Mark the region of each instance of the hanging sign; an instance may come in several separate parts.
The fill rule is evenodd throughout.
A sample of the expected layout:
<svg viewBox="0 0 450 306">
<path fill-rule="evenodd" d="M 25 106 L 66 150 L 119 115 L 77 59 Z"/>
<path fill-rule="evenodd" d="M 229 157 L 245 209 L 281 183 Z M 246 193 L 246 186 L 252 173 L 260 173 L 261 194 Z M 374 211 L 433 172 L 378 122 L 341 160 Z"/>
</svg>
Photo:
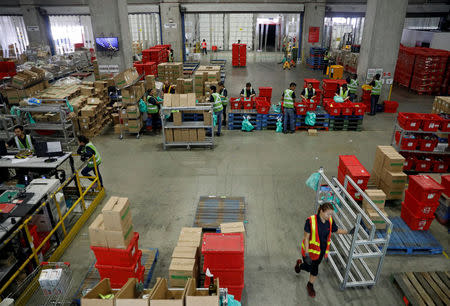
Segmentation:
<svg viewBox="0 0 450 306">
<path fill-rule="evenodd" d="M 39 30 L 39 26 L 27 26 L 27 31 L 32 32 L 38 32 Z"/>
<path fill-rule="evenodd" d="M 374 77 L 376 74 L 380 74 L 382 77 L 383 73 L 383 69 L 381 68 L 370 68 L 372 69 L 368 69 L 367 74 L 367 79 L 365 80 L 371 81 Z"/>
<path fill-rule="evenodd" d="M 165 23 L 164 26 L 164 28 L 169 29 L 175 29 L 177 28 L 177 24 L 175 23 Z"/>
<path fill-rule="evenodd" d="M 320 31 L 320 27 L 309 27 L 308 42 L 311 43 L 315 43 L 319 42 Z"/>
</svg>

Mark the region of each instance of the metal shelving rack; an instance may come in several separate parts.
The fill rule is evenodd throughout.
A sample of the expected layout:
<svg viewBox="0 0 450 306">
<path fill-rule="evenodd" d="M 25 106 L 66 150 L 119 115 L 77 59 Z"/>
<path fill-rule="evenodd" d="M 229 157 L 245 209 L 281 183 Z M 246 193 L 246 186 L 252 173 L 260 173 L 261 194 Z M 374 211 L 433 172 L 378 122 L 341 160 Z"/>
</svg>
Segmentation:
<svg viewBox="0 0 450 306">
<path fill-rule="evenodd" d="M 354 235 L 332 235 L 328 259 L 339 280 L 341 290 L 352 287 L 371 287 L 377 284 L 380 274 L 392 231 L 393 224 L 377 207 L 373 202 L 348 175 L 346 177 L 343 185 L 334 177 L 330 180 L 325 174 L 321 167 L 318 172 L 320 175 L 316 196 L 315 207 L 314 213 L 322 203 L 330 201 L 322 199 L 323 195 L 323 188 L 328 189 L 326 192 L 332 196 L 332 201 L 336 209 L 333 215 L 333 220 L 339 227 L 348 229 L 355 228 Z M 372 221 L 346 190 L 349 184 L 354 187 L 386 223 L 386 234 L 385 238 L 377 238 L 375 234 L 376 228 Z M 372 261 L 369 263 L 365 261 L 372 260 L 378 261 L 375 265 Z M 364 220 L 364 224 L 360 222 Z"/>
<path fill-rule="evenodd" d="M 65 149 L 70 149 L 70 146 L 75 145 L 75 130 L 70 118 L 68 118 L 69 108 L 64 104 L 46 104 L 48 105 L 32 106 L 24 106 L 18 107 L 20 114 L 19 121 L 24 127 L 24 129 L 35 134 L 32 136 L 45 141 L 60 141 L 62 145 Z M 26 116 L 26 113 L 54 113 L 59 114 L 59 118 L 58 122 L 52 123 L 37 123 L 31 124 Z M 43 136 L 36 133 L 39 130 L 54 131 L 59 132 L 54 136 Z"/>
<path fill-rule="evenodd" d="M 214 129 L 213 118 L 212 105 L 208 106 L 182 107 L 161 107 L 161 117 L 162 129 L 163 147 L 165 151 L 168 146 L 186 146 L 188 150 L 194 146 L 209 146 L 211 150 L 214 146 Z M 190 142 L 172 142 L 168 143 L 166 140 L 165 131 L 167 129 L 187 129 L 194 128 L 196 129 L 200 128 L 211 129 L 211 136 L 207 136 L 204 141 Z M 211 125 L 205 125 L 203 121 L 196 121 L 182 122 L 182 125 L 174 125 L 173 122 L 168 122 L 164 115 L 172 113 L 172 111 L 210 111 L 211 117 Z"/>
</svg>

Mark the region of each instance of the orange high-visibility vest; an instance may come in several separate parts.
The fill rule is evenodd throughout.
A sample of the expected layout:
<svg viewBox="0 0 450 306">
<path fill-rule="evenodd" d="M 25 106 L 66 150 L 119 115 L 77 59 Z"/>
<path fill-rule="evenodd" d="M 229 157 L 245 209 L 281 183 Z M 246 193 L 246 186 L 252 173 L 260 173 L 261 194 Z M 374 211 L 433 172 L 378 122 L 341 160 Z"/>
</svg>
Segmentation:
<svg viewBox="0 0 450 306">
<path fill-rule="evenodd" d="M 206 49 L 207 45 L 206 42 L 202 42 L 201 44 L 202 48 Z"/>
<path fill-rule="evenodd" d="M 314 260 L 318 260 L 321 252 L 320 247 L 320 240 L 318 232 L 317 215 L 313 215 L 308 218 L 310 222 L 311 231 L 310 235 L 309 246 L 308 252 L 311 259 Z M 330 230 L 327 241 L 327 246 L 326 251 L 324 257 L 327 258 L 331 241 L 332 225 L 333 220 L 331 216 L 329 220 L 330 224 Z M 302 242 L 302 249 L 301 247 L 302 256 L 306 256 L 305 248 L 304 243 L 304 239 Z"/>
</svg>

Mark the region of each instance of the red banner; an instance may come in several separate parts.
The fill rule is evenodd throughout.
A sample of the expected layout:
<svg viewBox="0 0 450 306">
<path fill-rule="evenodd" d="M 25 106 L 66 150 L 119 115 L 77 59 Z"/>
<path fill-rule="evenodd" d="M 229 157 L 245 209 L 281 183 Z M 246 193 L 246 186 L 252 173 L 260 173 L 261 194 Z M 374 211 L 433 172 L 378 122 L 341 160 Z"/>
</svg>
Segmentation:
<svg viewBox="0 0 450 306">
<path fill-rule="evenodd" d="M 315 43 L 319 42 L 320 31 L 320 27 L 309 27 L 309 31 L 308 40 L 309 43 Z"/>
</svg>

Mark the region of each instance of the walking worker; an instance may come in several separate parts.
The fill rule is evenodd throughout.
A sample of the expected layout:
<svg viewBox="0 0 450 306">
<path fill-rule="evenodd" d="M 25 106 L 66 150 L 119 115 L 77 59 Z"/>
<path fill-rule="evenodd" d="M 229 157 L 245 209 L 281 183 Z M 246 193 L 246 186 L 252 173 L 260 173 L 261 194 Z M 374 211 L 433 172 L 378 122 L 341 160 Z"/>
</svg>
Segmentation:
<svg viewBox="0 0 450 306">
<path fill-rule="evenodd" d="M 347 85 L 348 84 L 344 84 L 338 88 L 335 94 L 335 96 L 337 96 L 341 97 L 344 101 L 345 103 L 348 99 L 349 101 L 349 91 Z"/>
<path fill-rule="evenodd" d="M 308 83 L 306 89 L 305 87 L 301 93 L 301 98 L 305 100 L 315 100 L 316 96 L 316 91 L 313 87 L 313 85 L 312 83 Z"/>
<path fill-rule="evenodd" d="M 226 126 L 227 110 L 228 101 L 229 101 L 227 97 L 228 95 L 227 90 L 224 86 L 224 82 L 220 81 L 218 84 L 219 88 L 219 95 L 220 95 L 223 107 L 223 125 Z"/>
<path fill-rule="evenodd" d="M 78 136 L 79 146 L 77 152 L 80 155 L 83 162 L 94 156 L 100 183 L 102 187 L 103 185 L 102 178 L 99 167 L 102 162 L 102 159 L 98 151 L 95 146 L 91 143 L 87 137 L 81 135 Z M 94 171 L 94 176 L 95 174 L 94 162 L 90 159 L 87 165 L 80 173 L 84 176 L 89 176 L 90 171 Z M 94 181 L 91 177 L 89 180 Z"/>
<path fill-rule="evenodd" d="M 349 92 L 349 100 L 352 102 L 356 102 L 356 95 L 359 85 L 358 81 L 357 80 L 357 75 L 353 73 L 352 78 L 347 80 Z"/>
<path fill-rule="evenodd" d="M 370 84 L 368 84 L 372 86 L 371 97 L 371 112 L 368 114 L 373 117 L 376 113 L 377 104 L 380 96 L 382 87 L 382 83 L 380 79 L 380 74 L 376 74 Z"/>
<path fill-rule="evenodd" d="M 327 258 L 329 251 L 331 239 L 331 233 L 344 234 L 348 234 L 352 235 L 354 232 L 354 227 L 349 231 L 343 229 L 339 229 L 333 221 L 332 215 L 334 210 L 332 203 L 323 203 L 319 208 L 317 214 L 307 218 L 304 228 L 304 237 L 302 242 L 301 251 L 303 259 L 298 259 L 295 266 L 295 272 L 298 273 L 302 270 L 310 273 L 309 280 L 306 288 L 309 296 L 314 298 L 316 294 L 313 286 L 318 274 L 318 268 L 323 258 Z"/>
<path fill-rule="evenodd" d="M 289 89 L 287 89 L 283 92 L 282 97 L 283 106 L 284 112 L 283 114 L 284 118 L 283 133 L 287 134 L 287 124 L 289 119 L 290 127 L 289 133 L 294 133 L 295 131 L 295 111 L 294 107 L 295 97 L 295 93 L 296 83 L 291 82 L 293 83 L 290 83 Z"/>
<path fill-rule="evenodd" d="M 202 49 L 202 53 L 204 54 L 207 54 L 207 44 L 204 38 L 201 44 Z"/>
<path fill-rule="evenodd" d="M 34 138 L 29 135 L 24 133 L 24 128 L 22 125 L 18 125 L 14 127 L 14 132 L 15 136 L 10 139 L 6 144 L 7 147 L 15 147 L 20 150 L 29 150 L 34 151 L 34 148 L 35 142 Z"/>
<path fill-rule="evenodd" d="M 252 98 L 256 96 L 256 94 L 255 90 L 251 87 L 251 83 L 247 82 L 245 88 L 242 89 L 240 93 L 240 96 L 244 98 Z"/>
<path fill-rule="evenodd" d="M 221 136 L 222 117 L 223 111 L 223 107 L 221 98 L 219 93 L 216 92 L 217 90 L 216 86 L 212 85 L 210 88 L 210 92 L 211 94 L 210 98 L 210 102 L 213 102 L 213 111 L 217 118 L 217 123 L 218 129 L 216 133 L 216 136 Z"/>
</svg>

